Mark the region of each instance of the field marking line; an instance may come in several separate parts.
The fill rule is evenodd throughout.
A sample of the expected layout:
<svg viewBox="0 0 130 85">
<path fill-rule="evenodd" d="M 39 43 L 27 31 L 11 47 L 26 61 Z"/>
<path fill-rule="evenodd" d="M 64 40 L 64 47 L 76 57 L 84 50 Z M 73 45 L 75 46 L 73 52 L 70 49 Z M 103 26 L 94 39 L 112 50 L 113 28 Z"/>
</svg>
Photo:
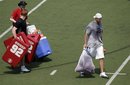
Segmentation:
<svg viewBox="0 0 130 85">
<path fill-rule="evenodd" d="M 123 76 L 127 75 L 127 73 L 118 73 L 118 75 L 122 75 Z M 115 73 L 107 72 L 105 73 L 107 74 L 110 75 L 108 74 L 112 75 Z"/>
<path fill-rule="evenodd" d="M 116 71 L 113 75 L 108 81 L 106 84 L 106 85 L 110 85 L 112 82 L 120 72 L 128 62 L 130 59 L 130 54 L 126 59 Z"/>
<path fill-rule="evenodd" d="M 1 3 L 3 0 L 0 0 Z"/>
<path fill-rule="evenodd" d="M 8 33 L 12 28 L 12 26 L 11 26 L 0 35 L 0 39 Z"/>
<path fill-rule="evenodd" d="M 37 9 L 45 2 L 48 0 L 42 0 L 41 2 L 32 9 L 29 11 L 28 15 L 29 15 Z"/>
<path fill-rule="evenodd" d="M 32 9 L 28 12 L 28 16 L 29 15 L 37 9 L 45 2 L 48 0 L 43 0 Z M 11 26 L 0 35 L 0 39 L 3 37 L 11 30 L 12 26 Z"/>
<path fill-rule="evenodd" d="M 51 75 L 55 75 L 55 74 L 57 71 L 58 70 L 54 70 L 49 74 Z"/>
</svg>

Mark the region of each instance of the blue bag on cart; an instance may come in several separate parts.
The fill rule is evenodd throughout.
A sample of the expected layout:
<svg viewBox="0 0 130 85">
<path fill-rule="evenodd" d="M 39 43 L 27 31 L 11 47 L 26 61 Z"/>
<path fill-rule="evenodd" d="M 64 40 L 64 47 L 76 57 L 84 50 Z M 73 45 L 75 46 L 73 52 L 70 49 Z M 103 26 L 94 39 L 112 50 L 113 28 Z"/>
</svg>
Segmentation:
<svg viewBox="0 0 130 85">
<path fill-rule="evenodd" d="M 36 49 L 36 54 L 37 58 L 41 58 L 51 54 L 52 52 L 52 50 L 49 43 L 47 39 L 47 37 L 42 37 L 39 42 Z"/>
</svg>

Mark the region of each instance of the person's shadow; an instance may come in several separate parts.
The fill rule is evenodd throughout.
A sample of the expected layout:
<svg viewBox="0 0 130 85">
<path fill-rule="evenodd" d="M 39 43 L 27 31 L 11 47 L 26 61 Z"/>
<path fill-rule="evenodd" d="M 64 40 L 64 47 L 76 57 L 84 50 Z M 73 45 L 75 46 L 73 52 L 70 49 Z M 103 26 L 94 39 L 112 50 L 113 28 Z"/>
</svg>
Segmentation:
<svg viewBox="0 0 130 85">
<path fill-rule="evenodd" d="M 29 65 L 30 68 L 34 68 L 39 67 L 40 64 L 43 63 L 49 62 L 53 60 L 47 57 L 39 59 L 38 59 L 37 59 Z M 43 67 L 35 69 L 32 70 L 39 70 L 49 68 L 62 66 L 70 64 L 77 63 L 78 61 L 79 60 L 74 60 L 74 61 L 63 63 L 56 65 L 49 66 L 47 67 Z M 130 45 L 127 45 L 121 48 L 119 48 L 115 50 L 108 52 L 105 53 L 105 55 L 107 55 L 115 53 L 121 51 L 125 49 L 130 48 Z M 9 73 L 18 74 L 19 72 L 19 70 L 14 70 L 16 71 L 11 71 L 10 72 L 8 71 L 4 73 Z M 95 71 L 96 74 L 100 74 L 100 72 L 99 68 L 96 68 Z M 89 76 L 84 77 L 86 78 L 95 78 L 93 76 L 89 75 Z M 8 67 L 6 68 L 10 68 L 10 69 L 12 68 Z M 78 78 L 78 77 L 77 76 L 77 78 Z"/>
<path fill-rule="evenodd" d="M 92 75 L 94 74 L 87 74 L 83 76 L 80 76 L 80 75 L 75 78 L 94 78 L 96 77 Z"/>
<path fill-rule="evenodd" d="M 39 66 L 40 64 L 45 63 L 52 61 L 52 59 L 51 59 L 46 56 L 46 57 L 39 58 L 35 58 L 35 60 L 34 60 L 29 64 L 26 65 L 27 68 L 31 70 L 34 68 L 40 67 Z M 21 72 L 21 71 L 20 67 L 12 68 L 11 66 L 7 66 L 5 67 L 9 69 L 9 71 L 5 71 L 4 74 L 20 74 Z"/>
<path fill-rule="evenodd" d="M 50 58 L 46 56 L 47 57 L 38 58 L 34 58 L 36 59 L 32 61 L 34 62 L 32 62 L 27 66 L 30 68 L 35 68 L 39 67 L 40 64 L 45 63 L 52 61 L 52 59 L 50 59 Z"/>
<path fill-rule="evenodd" d="M 100 69 L 99 68 L 95 68 L 95 72 L 96 74 L 100 74 Z"/>
</svg>

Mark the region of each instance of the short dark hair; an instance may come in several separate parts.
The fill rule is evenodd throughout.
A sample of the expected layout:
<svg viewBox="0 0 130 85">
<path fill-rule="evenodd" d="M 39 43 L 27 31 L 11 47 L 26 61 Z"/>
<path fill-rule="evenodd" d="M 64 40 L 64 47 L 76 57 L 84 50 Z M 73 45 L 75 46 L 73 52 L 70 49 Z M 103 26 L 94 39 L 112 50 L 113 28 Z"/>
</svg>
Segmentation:
<svg viewBox="0 0 130 85">
<path fill-rule="evenodd" d="M 18 6 L 26 6 L 28 4 L 26 2 L 22 0 L 22 2 L 21 0 L 18 4 Z"/>
</svg>

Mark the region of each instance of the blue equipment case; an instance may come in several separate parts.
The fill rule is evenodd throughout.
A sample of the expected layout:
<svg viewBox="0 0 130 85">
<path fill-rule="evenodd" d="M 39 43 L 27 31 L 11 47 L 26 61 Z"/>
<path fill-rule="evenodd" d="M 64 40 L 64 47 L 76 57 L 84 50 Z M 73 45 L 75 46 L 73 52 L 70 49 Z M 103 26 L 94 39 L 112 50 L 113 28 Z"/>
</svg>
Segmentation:
<svg viewBox="0 0 130 85">
<path fill-rule="evenodd" d="M 37 58 L 41 58 L 46 56 L 52 53 L 52 51 L 49 43 L 46 37 L 45 37 L 41 38 L 41 39 L 38 44 L 36 50 L 36 54 Z"/>
</svg>

